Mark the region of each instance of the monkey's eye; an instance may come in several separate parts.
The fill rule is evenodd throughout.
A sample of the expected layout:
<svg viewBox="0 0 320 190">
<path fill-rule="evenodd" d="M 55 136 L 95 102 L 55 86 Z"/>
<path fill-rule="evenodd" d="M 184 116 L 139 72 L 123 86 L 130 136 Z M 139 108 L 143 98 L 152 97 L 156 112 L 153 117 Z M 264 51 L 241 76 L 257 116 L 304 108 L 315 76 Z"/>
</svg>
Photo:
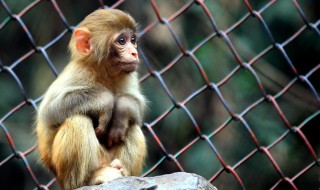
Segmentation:
<svg viewBox="0 0 320 190">
<path fill-rule="evenodd" d="M 131 43 L 134 44 L 136 43 L 136 38 L 137 37 L 133 36 L 131 38 Z"/>
<path fill-rule="evenodd" d="M 125 37 L 121 36 L 118 38 L 118 43 L 121 45 L 125 45 L 126 41 Z"/>
</svg>

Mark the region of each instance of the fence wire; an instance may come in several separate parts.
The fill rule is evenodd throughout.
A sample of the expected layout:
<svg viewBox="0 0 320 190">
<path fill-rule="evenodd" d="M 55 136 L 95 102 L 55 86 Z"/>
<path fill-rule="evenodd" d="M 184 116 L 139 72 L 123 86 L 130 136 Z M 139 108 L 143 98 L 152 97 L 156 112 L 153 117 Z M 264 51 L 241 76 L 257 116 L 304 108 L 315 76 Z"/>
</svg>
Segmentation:
<svg viewBox="0 0 320 190">
<path fill-rule="evenodd" d="M 205 177 L 220 189 L 250 189 L 254 188 L 265 189 L 304 189 L 304 185 L 309 184 L 313 185 L 313 189 L 320 188 L 319 129 L 320 104 L 319 89 L 320 57 L 315 53 L 312 65 L 302 58 L 300 63 L 293 61 L 286 48 L 306 33 L 311 33 L 316 39 L 320 38 L 320 18 L 308 19 L 309 12 L 297 0 L 285 1 L 296 8 L 289 10 L 297 12 L 303 24 L 284 39 L 280 40 L 274 35 L 282 30 L 273 31 L 267 22 L 268 12 L 283 1 L 271 0 L 257 3 L 246 0 L 237 3 L 247 10 L 239 16 L 234 16 L 236 21 L 229 25 L 225 23 L 223 27 L 219 23 L 223 22 L 216 19 L 214 3 L 202 0 L 178 1 L 182 5 L 172 12 L 165 9 L 175 2 L 150 0 L 137 2 L 141 8 L 148 7 L 153 20 L 141 26 L 140 39 L 147 38 L 151 32 L 161 35 L 158 27 L 166 28 L 165 38 L 173 39 L 174 46 L 167 49 L 176 48 L 167 60 L 162 60 L 158 65 L 148 56 L 147 51 L 155 51 L 160 58 L 164 53 L 151 49 L 141 52 L 142 68 L 141 83 L 146 91 L 153 91 L 152 85 L 147 85 L 149 81 L 155 81 L 157 90 L 163 91 L 159 94 L 160 103 L 151 102 L 151 108 L 143 126 L 144 131 L 148 138 L 149 156 L 143 176 L 150 176 L 177 171 L 195 172 Z M 67 63 L 67 55 L 60 60 L 51 55 L 54 47 L 61 49 L 60 43 L 67 41 L 73 29 L 81 19 L 67 12 L 71 9 L 82 9 L 73 3 L 53 0 L 40 0 L 20 2 L 21 10 L 16 9 L 17 3 L 1 0 L 0 25 L 1 54 L 0 61 L 0 77 L 1 101 L 0 124 L 2 131 L 0 143 L 0 180 L 4 189 L 14 189 L 22 186 L 30 188 L 51 189 L 57 188 L 53 175 L 42 170 L 34 159 L 37 146 L 33 136 L 33 117 L 45 90 L 36 90 L 41 88 L 45 89 L 63 68 L 58 62 Z M 199 58 L 198 52 L 212 43 L 219 43 L 230 54 L 232 64 L 227 66 L 227 70 L 218 81 L 213 79 L 205 62 L 214 62 L 214 60 L 204 60 Z M 258 21 L 260 29 L 243 27 L 247 30 L 263 32 L 266 38 L 261 40 L 268 44 L 260 50 L 245 58 L 234 37 L 234 33 L 250 21 Z M 203 20 L 198 22 L 208 22 L 204 35 L 195 36 L 199 40 L 192 44 L 186 44 L 180 30 L 175 27 L 175 22 L 196 7 Z M 263 74 L 268 75 L 267 71 L 258 67 L 271 52 L 279 54 L 283 58 L 279 61 L 290 78 L 286 80 L 279 79 L 281 84 L 273 94 L 266 85 Z M 259 95 L 252 99 L 248 105 L 237 103 L 225 91 L 231 81 L 237 80 L 237 76 L 244 71 L 248 74 L 248 83 L 254 86 Z M 311 95 L 312 111 L 300 110 L 292 110 L 300 114 L 298 118 L 289 115 L 290 109 L 279 103 L 298 84 L 303 86 Z M 206 106 L 190 106 L 200 98 L 209 107 L 219 105 L 210 105 L 213 101 L 207 101 L 208 96 L 214 97 L 226 116 L 217 120 L 213 127 L 204 127 L 206 122 L 198 118 L 211 118 Z M 108 1 L 99 0 L 85 2 L 93 10 L 99 8 L 122 8 L 128 1 Z M 55 20 L 45 20 L 48 28 L 37 32 L 36 24 L 29 13 L 36 10 L 56 18 Z M 167 73 L 173 72 L 186 58 L 193 67 L 191 71 L 178 70 L 180 72 L 188 72 L 189 79 L 184 81 L 178 76 L 168 77 Z M 281 121 L 282 125 L 261 129 L 266 134 L 277 128 L 278 132 L 270 141 L 263 140 L 257 130 L 268 123 L 270 118 Z M 184 122 L 176 124 L 180 132 L 171 134 L 173 126 L 167 126 L 166 120 L 175 120 L 177 110 L 184 114 Z M 184 97 L 178 97 L 176 88 L 180 85 L 194 86 Z M 250 120 L 260 108 L 267 117 L 253 124 Z M 35 58 L 49 68 L 52 76 L 45 74 L 45 69 L 40 69 L 38 64 L 32 65 Z M 154 111 L 152 104 L 160 104 L 162 99 L 165 103 L 162 111 Z M 6 34 L 19 29 L 22 34 L 5 39 Z M 220 144 L 236 142 L 235 148 L 227 150 Z M 185 139 L 176 146 L 175 138 L 187 132 Z M 244 139 L 237 140 L 229 133 L 240 133 Z M 195 72 L 201 85 L 193 85 L 194 81 L 192 77 Z M 191 157 L 201 153 L 201 149 L 205 150 L 204 157 Z M 259 167 L 255 169 L 252 160 L 257 160 Z M 51 13 L 44 13 L 44 7 L 52 9 Z M 288 105 L 296 104 L 296 100 L 288 100 Z M 282 153 L 294 148 L 294 154 Z M 277 117 L 269 117 L 271 109 Z M 249 150 L 239 156 L 241 149 Z M 268 173 L 268 179 L 263 178 L 264 172 Z M 264 185 L 259 185 L 259 180 L 266 181 Z M 197 35 L 196 25 L 192 34 Z M 298 49 L 308 48 L 303 46 L 297 46 Z M 189 22 L 189 16 L 185 21 L 187 26 Z M 83 16 L 90 13 L 80 12 Z M 293 158 L 299 155 L 299 161 Z M 231 159 L 229 155 L 237 155 Z M 305 178 L 309 174 L 314 177 Z M 48 30 L 54 31 L 48 35 Z M 140 13 L 144 10 L 135 10 Z M 202 159 L 209 162 L 203 163 Z M 241 85 L 236 89 L 242 89 Z M 71 6 L 66 8 L 66 4 Z"/>
</svg>

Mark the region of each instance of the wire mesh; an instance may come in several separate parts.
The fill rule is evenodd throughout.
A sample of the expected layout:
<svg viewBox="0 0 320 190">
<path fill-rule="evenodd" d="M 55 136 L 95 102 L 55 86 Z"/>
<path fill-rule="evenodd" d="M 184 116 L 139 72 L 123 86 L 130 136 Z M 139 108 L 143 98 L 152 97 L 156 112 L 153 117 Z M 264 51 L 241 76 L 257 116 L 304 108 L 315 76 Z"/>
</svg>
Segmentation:
<svg viewBox="0 0 320 190">
<path fill-rule="evenodd" d="M 167 47 L 166 51 L 151 49 L 155 44 L 145 44 L 145 50 L 139 54 L 143 62 L 140 81 L 151 103 L 143 128 L 149 143 L 149 157 L 142 176 L 150 176 L 177 171 L 195 172 L 205 177 L 220 189 L 302 189 L 306 187 L 319 188 L 319 123 L 320 109 L 319 84 L 320 63 L 319 50 L 297 61 L 288 49 L 293 43 L 294 49 L 304 49 L 308 46 L 296 46 L 295 41 L 307 33 L 315 36 L 313 42 L 319 48 L 320 30 L 320 18 L 309 19 L 310 12 L 295 0 L 285 1 L 292 6 L 290 10 L 296 12 L 301 23 L 294 31 L 281 40 L 277 35 L 284 28 L 274 31 L 268 22 L 270 11 L 283 2 L 275 0 L 256 2 L 246 0 L 228 2 L 243 7 L 245 11 L 231 16 L 235 22 L 225 23 L 221 17 L 215 16 L 223 2 L 215 3 L 211 1 L 195 0 L 179 1 L 179 6 L 172 6 L 178 2 L 149 0 L 151 1 L 130 1 L 136 4 L 134 8 L 148 8 L 149 14 L 154 15 L 141 27 L 140 38 L 151 41 L 152 33 L 162 36 L 163 40 L 172 39 L 172 47 Z M 0 61 L 0 77 L 1 101 L 0 124 L 2 131 L 0 142 L 0 172 L 4 189 L 15 189 L 17 184 L 30 188 L 53 189 L 57 187 L 53 176 L 39 167 L 35 160 L 36 144 L 33 138 L 33 116 L 45 90 L 67 62 L 68 57 L 65 53 L 62 58 L 56 59 L 54 51 L 63 51 L 73 29 L 85 15 L 98 8 L 125 8 L 128 1 L 82 1 L 89 9 L 85 13 L 76 3 L 51 0 L 42 0 L 15 2 L 1 0 L 0 25 L 1 54 Z M 265 56 L 278 54 L 279 60 L 274 60 L 286 73 L 287 78 L 277 78 L 279 84 L 273 88 L 266 82 L 270 71 L 265 65 Z M 245 30 L 253 39 L 255 33 L 262 32 L 265 38 L 256 40 L 256 43 L 265 43 L 263 47 L 247 54 L 239 44 L 236 30 Z M 225 60 L 232 64 L 220 65 L 224 70 L 219 73 L 220 78 L 212 76 L 211 69 L 217 67 L 214 59 L 206 51 L 204 60 L 200 54 L 212 44 L 223 48 Z M 192 9 L 197 9 L 196 14 L 202 14 L 201 19 L 195 22 L 206 22 L 201 35 L 196 26 L 190 26 L 192 18 L 187 16 Z M 255 93 L 246 104 L 228 92 L 243 94 L 247 85 L 255 89 Z M 295 93 L 308 99 L 301 102 L 300 109 L 292 110 L 290 106 L 299 103 L 296 99 L 284 98 L 297 89 L 297 84 L 304 89 Z M 41 12 L 46 27 L 39 31 L 31 13 L 34 11 Z M 175 23 L 182 17 L 189 28 L 189 35 L 183 35 Z M 172 58 L 160 59 L 157 65 L 147 51 L 154 51 L 157 58 L 168 52 Z M 155 103 L 149 95 L 155 88 L 160 92 Z M 246 84 L 238 83 L 241 72 L 247 76 Z M 186 43 L 185 37 L 198 39 L 192 43 Z M 239 84 L 235 91 L 230 91 L 232 84 Z M 260 111 L 265 115 L 257 120 L 257 115 Z M 247 22 L 257 22 L 257 25 L 251 24 L 247 26 Z M 217 110 L 224 113 L 213 116 Z M 274 134 L 266 140 L 267 133 Z M 162 108 L 155 112 L 156 105 Z M 161 39 L 151 43 L 162 43 Z M 147 13 L 136 9 L 142 15 Z M 178 78 L 182 72 L 185 78 Z M 278 120 L 274 124 L 268 120 Z M 178 88 L 180 85 L 188 89 Z M 164 29 L 166 34 L 160 34 Z M 130 13 L 135 14 L 133 9 Z"/>
</svg>

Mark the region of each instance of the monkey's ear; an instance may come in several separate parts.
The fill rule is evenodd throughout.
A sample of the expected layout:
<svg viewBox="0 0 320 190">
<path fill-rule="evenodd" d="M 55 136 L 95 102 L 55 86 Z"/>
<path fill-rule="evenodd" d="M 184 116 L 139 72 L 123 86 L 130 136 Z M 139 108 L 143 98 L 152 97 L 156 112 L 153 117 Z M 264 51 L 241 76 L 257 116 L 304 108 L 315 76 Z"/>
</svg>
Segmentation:
<svg viewBox="0 0 320 190">
<path fill-rule="evenodd" d="M 86 29 L 80 29 L 82 28 L 74 30 L 74 34 L 76 39 L 76 47 L 79 53 L 85 56 L 89 55 L 91 53 L 92 49 L 90 42 L 91 34 L 91 32 Z"/>
</svg>

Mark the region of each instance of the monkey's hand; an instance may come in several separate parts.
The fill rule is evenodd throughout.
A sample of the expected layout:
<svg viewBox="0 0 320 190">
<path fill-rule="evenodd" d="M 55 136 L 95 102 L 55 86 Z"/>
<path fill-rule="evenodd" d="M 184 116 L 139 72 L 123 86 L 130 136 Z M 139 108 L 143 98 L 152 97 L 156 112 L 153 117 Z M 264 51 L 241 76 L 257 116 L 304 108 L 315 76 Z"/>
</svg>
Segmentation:
<svg viewBox="0 0 320 190">
<path fill-rule="evenodd" d="M 125 96 L 118 96 L 115 102 L 114 112 L 109 126 L 110 126 L 108 130 L 107 147 L 110 148 L 114 145 L 122 142 L 125 141 L 126 134 L 128 131 L 129 127 L 133 126 L 134 125 L 140 125 L 142 121 L 142 117 L 140 113 L 139 103 L 134 97 L 127 95 L 123 95 Z"/>
<path fill-rule="evenodd" d="M 93 118 L 93 122 L 96 123 L 93 125 L 97 127 L 95 127 L 95 132 L 96 136 L 100 142 L 103 138 L 104 140 L 107 133 L 107 127 L 108 121 L 111 117 L 111 113 L 106 113 L 104 112 L 100 114 L 99 118 Z"/>
</svg>

